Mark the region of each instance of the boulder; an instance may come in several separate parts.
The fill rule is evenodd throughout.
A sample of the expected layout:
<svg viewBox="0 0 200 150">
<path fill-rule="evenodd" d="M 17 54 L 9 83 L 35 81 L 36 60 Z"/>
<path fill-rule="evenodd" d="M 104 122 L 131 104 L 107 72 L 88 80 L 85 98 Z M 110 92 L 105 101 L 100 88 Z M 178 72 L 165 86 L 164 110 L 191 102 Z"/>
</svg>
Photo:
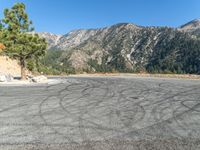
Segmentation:
<svg viewBox="0 0 200 150">
<path fill-rule="evenodd" d="M 7 82 L 6 75 L 0 75 L 0 82 Z"/>
<path fill-rule="evenodd" d="M 34 82 L 32 81 L 33 79 L 33 75 L 32 74 L 28 74 L 26 77 L 26 79 L 30 82 Z"/>
<path fill-rule="evenodd" d="M 38 83 L 42 83 L 47 81 L 48 80 L 47 77 L 46 77 L 43 75 L 40 76 L 32 77 L 32 82 Z"/>
<path fill-rule="evenodd" d="M 14 80 L 14 77 L 12 75 L 8 74 L 7 76 L 6 74 L 6 78 L 7 82 L 10 82 Z"/>
<path fill-rule="evenodd" d="M 14 80 L 14 77 L 12 75 L 8 74 L 4 75 L 6 74 L 1 74 L 0 77 L 0 82 L 10 82 Z"/>
<path fill-rule="evenodd" d="M 14 77 L 12 75 L 8 74 L 0 74 L 0 82 L 10 82 L 14 80 Z"/>
</svg>

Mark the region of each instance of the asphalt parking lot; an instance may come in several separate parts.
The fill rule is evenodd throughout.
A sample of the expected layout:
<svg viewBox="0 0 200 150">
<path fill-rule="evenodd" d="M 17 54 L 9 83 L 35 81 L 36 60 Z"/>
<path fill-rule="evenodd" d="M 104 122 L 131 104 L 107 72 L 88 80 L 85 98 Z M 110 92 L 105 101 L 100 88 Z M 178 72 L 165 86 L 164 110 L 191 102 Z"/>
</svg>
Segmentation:
<svg viewBox="0 0 200 150">
<path fill-rule="evenodd" d="M 95 149 L 135 149 L 170 149 L 200 149 L 200 80 L 172 79 L 157 78 L 121 77 L 68 77 L 60 79 L 60 83 L 50 85 L 20 86 L 0 86 L 0 149 Z"/>
</svg>

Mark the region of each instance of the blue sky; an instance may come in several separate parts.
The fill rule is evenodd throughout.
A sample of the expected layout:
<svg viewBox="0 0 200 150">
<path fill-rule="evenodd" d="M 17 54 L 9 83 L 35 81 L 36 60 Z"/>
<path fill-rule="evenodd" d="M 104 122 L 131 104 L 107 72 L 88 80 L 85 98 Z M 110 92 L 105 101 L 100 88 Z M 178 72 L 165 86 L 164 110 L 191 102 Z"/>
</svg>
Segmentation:
<svg viewBox="0 0 200 150">
<path fill-rule="evenodd" d="M 167 26 L 176 27 L 181 25 L 187 22 L 200 17 L 200 0 L 0 0 L 0 18 L 4 17 L 3 16 L 3 8 L 10 8 L 14 3 L 18 2 L 22 2 L 26 4 L 28 14 L 30 18 L 33 22 L 37 32 L 44 32 L 42 31 L 50 32 L 58 34 L 65 34 L 71 30 L 78 29 L 82 29 L 95 28 L 109 26 L 116 23 L 127 22 L 134 23 L 139 25 L 148 26 Z"/>
</svg>

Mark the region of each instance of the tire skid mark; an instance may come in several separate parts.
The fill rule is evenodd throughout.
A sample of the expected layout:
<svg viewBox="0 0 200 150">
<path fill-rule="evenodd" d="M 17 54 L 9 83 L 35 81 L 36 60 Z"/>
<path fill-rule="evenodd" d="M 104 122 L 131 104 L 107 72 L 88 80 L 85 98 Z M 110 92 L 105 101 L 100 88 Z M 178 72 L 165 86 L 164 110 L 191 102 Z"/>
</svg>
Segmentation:
<svg viewBox="0 0 200 150">
<path fill-rule="evenodd" d="M 121 139 L 131 138 L 129 139 L 146 138 L 165 137 L 165 133 L 169 132 L 169 136 L 180 138 L 184 138 L 187 134 L 193 137 L 199 137 L 200 135 L 197 128 L 194 129 L 189 127 L 193 123 L 197 127 L 200 123 L 193 119 L 192 117 L 200 112 L 200 94 L 198 85 L 193 86 L 184 84 L 176 85 L 167 81 L 154 83 L 152 82 L 145 83 L 139 80 L 118 79 L 90 78 L 69 78 L 69 80 L 63 77 L 64 82 L 54 85 L 49 85 L 45 87 L 32 87 L 33 94 L 32 92 L 30 98 L 27 102 L 27 96 L 22 96 L 21 89 L 13 90 L 17 92 L 16 97 L 24 100 L 20 103 L 17 101 L 15 105 L 0 109 L 0 113 L 9 113 L 7 117 L 14 118 L 22 118 L 27 122 L 22 123 L 16 122 L 0 122 L 0 126 L 7 127 L 5 126 L 16 127 L 12 130 L 0 135 L 0 137 L 5 137 L 13 135 L 17 138 L 23 137 L 27 132 L 22 128 L 30 127 L 29 132 L 35 132 L 38 128 L 42 131 L 45 126 L 52 131 L 45 134 L 53 134 L 58 135 L 60 139 L 66 139 L 66 141 L 62 141 L 71 145 L 76 144 L 85 143 L 85 147 L 82 149 L 95 149 L 91 141 L 100 139 L 105 142 L 104 145 L 101 145 L 100 149 L 116 149 L 110 141 L 112 138 Z M 38 139 L 33 139 L 31 143 L 39 143 L 42 141 L 44 132 L 43 133 L 38 134 Z M 19 114 L 10 114 L 18 109 L 23 110 L 25 113 L 20 117 Z M 13 95 L 2 92 L 4 96 L 10 99 L 14 99 Z M 33 117 L 40 118 L 41 122 L 34 121 Z M 185 118 L 191 117 L 191 121 L 186 122 Z M 35 113 L 35 107 L 38 106 L 38 113 Z M 121 149 L 126 149 L 128 146 L 121 146 Z M 142 124 L 147 122 L 149 118 L 150 124 Z M 69 131 L 73 129 L 73 133 L 66 131 Z M 31 100 L 37 101 L 33 103 Z M 71 123 L 67 120 L 71 119 Z M 137 125 L 141 125 L 139 129 Z M 131 134 L 133 137 L 127 136 Z"/>
</svg>

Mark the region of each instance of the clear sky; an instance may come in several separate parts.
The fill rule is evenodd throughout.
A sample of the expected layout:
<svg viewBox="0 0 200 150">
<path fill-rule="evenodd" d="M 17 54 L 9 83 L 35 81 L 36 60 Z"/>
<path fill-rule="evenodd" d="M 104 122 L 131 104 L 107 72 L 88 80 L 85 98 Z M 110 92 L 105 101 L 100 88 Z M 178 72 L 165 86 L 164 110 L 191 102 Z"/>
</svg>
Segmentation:
<svg viewBox="0 0 200 150">
<path fill-rule="evenodd" d="M 17 2 L 21 2 L 25 3 L 30 18 L 33 22 L 37 32 L 50 32 L 58 34 L 65 34 L 71 30 L 78 29 L 82 29 L 95 28 L 109 26 L 116 23 L 127 22 L 134 23 L 139 25 L 148 26 L 167 26 L 176 27 L 194 19 L 200 18 L 200 0 L 0 0 L 0 18 L 4 17 L 3 16 L 3 8 L 10 8 L 13 4 Z"/>
</svg>

